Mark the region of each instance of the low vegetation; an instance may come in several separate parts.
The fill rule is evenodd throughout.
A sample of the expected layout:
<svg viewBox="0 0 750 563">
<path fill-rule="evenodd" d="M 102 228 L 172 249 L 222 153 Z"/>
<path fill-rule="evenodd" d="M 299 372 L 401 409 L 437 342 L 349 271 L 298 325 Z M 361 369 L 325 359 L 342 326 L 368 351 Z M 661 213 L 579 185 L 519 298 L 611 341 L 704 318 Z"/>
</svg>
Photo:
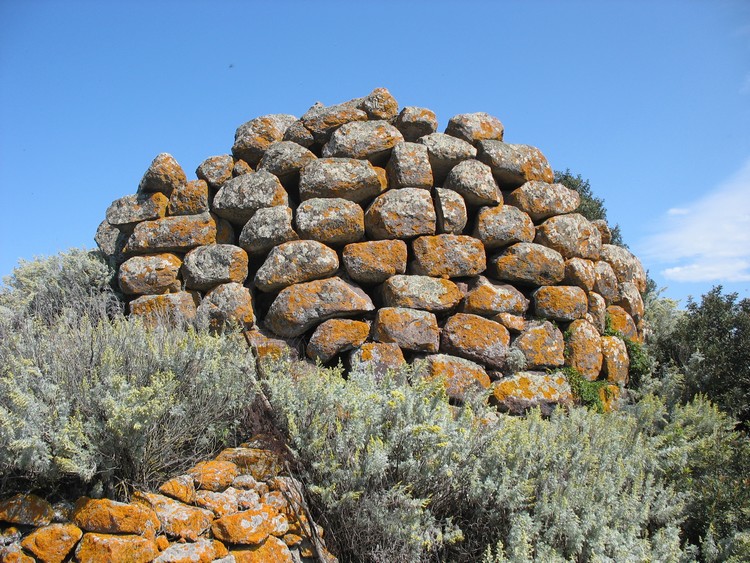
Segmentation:
<svg viewBox="0 0 750 563">
<path fill-rule="evenodd" d="M 682 313 L 657 294 L 647 298 L 648 339 L 646 345 L 628 349 L 640 371 L 629 400 L 618 412 L 600 413 L 594 408 L 559 409 L 546 419 L 536 410 L 521 418 L 500 414 L 488 406 L 484 394 L 471 395 L 460 407 L 450 404 L 439 381 L 422 381 L 417 370 L 405 369 L 377 379 L 363 374 L 345 379 L 340 370 L 319 368 L 290 378 L 289 365 L 277 364 L 259 381 L 245 343 L 234 334 L 212 335 L 189 327 L 147 326 L 123 316 L 120 300 L 110 286 L 111 272 L 98 255 L 80 251 L 21 264 L 0 294 L 0 484 L 4 495 L 17 490 L 124 497 L 132 487 L 149 487 L 222 447 L 247 439 L 256 395 L 262 391 L 271 404 L 275 425 L 285 434 L 313 510 L 326 529 L 328 546 L 344 561 L 707 561 L 750 561 L 750 448 L 745 430 L 735 422 L 747 413 L 747 303 L 716 289 Z M 579 395 L 596 408 L 595 392 L 581 387 Z"/>
</svg>

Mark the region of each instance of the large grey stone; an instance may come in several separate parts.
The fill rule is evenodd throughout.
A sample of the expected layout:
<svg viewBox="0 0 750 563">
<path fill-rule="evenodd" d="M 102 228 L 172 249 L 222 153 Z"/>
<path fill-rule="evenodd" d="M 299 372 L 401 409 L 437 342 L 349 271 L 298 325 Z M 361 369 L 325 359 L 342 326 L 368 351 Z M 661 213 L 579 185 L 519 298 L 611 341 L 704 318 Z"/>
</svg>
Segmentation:
<svg viewBox="0 0 750 563">
<path fill-rule="evenodd" d="M 497 283 L 479 275 L 469 288 L 461 306 L 462 312 L 491 317 L 503 313 L 510 313 L 516 315 L 524 315 L 530 302 L 520 291 L 510 284 Z"/>
<path fill-rule="evenodd" d="M 343 158 L 323 158 L 311 162 L 301 170 L 299 189 L 301 200 L 324 197 L 333 198 L 342 198 L 358 203 L 367 202 L 379 194 L 385 189 L 377 172 L 370 162 L 355 159 Z"/>
<path fill-rule="evenodd" d="M 329 139 L 332 133 L 344 124 L 359 121 L 366 121 L 368 118 L 367 113 L 351 104 L 344 103 L 331 106 L 324 106 L 320 103 L 313 106 L 301 117 L 301 121 L 304 126 L 312 135 L 315 141 L 320 144 L 326 143 Z"/>
<path fill-rule="evenodd" d="M 184 185 L 188 181 L 182 168 L 170 154 L 166 153 L 161 153 L 154 159 L 145 173 L 139 185 L 138 190 L 139 193 L 148 192 L 160 192 L 169 196 L 174 188 Z"/>
<path fill-rule="evenodd" d="M 424 310 L 436 313 L 444 313 L 454 309 L 459 303 L 463 296 L 456 284 L 446 279 L 417 275 L 394 275 L 384 282 L 380 289 L 384 305 L 390 307 L 401 307 Z"/>
<path fill-rule="evenodd" d="M 467 204 L 477 206 L 488 205 L 492 206 L 503 203 L 503 197 L 492 175 L 491 169 L 487 165 L 473 159 L 462 161 L 451 170 L 442 186 L 457 192 L 462 195 Z"/>
<path fill-rule="evenodd" d="M 387 168 L 389 187 L 395 188 L 409 187 L 431 189 L 433 185 L 433 177 L 427 149 L 424 145 L 408 142 L 401 142 L 394 146 Z"/>
<path fill-rule="evenodd" d="M 282 290 L 273 302 L 264 321 L 269 329 L 280 336 L 287 337 L 299 336 L 319 323 L 332 318 L 350 317 L 371 311 L 375 308 L 369 296 L 359 288 L 336 277 L 292 285 Z"/>
<path fill-rule="evenodd" d="M 339 264 L 337 253 L 330 248 L 319 242 L 311 240 L 298 240 L 284 243 L 272 249 L 267 258 L 255 275 L 255 286 L 262 291 L 267 292 L 275 291 L 290 285 L 327 277 L 331 276 L 338 270 Z"/>
<path fill-rule="evenodd" d="M 504 128 L 502 123 L 495 117 L 483 112 L 476 112 L 456 115 L 450 119 L 445 131 L 446 134 L 454 136 L 475 145 L 480 141 L 485 140 L 503 140 Z"/>
<path fill-rule="evenodd" d="M 244 225 L 254 214 L 259 208 L 278 206 L 288 206 L 288 197 L 286 192 L 277 177 L 267 171 L 260 171 L 254 173 L 242 175 L 227 181 L 217 193 L 213 202 L 213 209 L 216 214 L 238 225 Z"/>
<path fill-rule="evenodd" d="M 549 217 L 572 212 L 576 210 L 580 203 L 580 197 L 577 191 L 568 188 L 561 184 L 551 184 L 539 181 L 529 181 L 511 192 L 507 197 L 507 203 L 515 206 L 527 213 L 535 221 L 540 221 Z"/>
<path fill-rule="evenodd" d="M 276 246 L 285 242 L 300 238 L 292 226 L 293 213 L 291 208 L 284 206 L 260 208 L 247 222 L 241 232 L 239 239 L 240 246 L 250 254 L 258 255 L 266 253 Z"/>
<path fill-rule="evenodd" d="M 398 113 L 398 103 L 389 91 L 385 88 L 377 88 L 365 97 L 361 99 L 357 106 L 360 109 L 366 112 L 369 119 L 374 120 L 390 120 L 396 117 Z"/>
<path fill-rule="evenodd" d="M 604 244 L 601 249 L 601 258 L 610 264 L 619 282 L 623 283 L 628 282 L 634 283 L 639 291 L 642 292 L 646 291 L 647 276 L 643 267 L 639 259 L 632 254 L 629 250 L 621 246 L 616 245 Z"/>
<path fill-rule="evenodd" d="M 436 214 L 430 193 L 424 189 L 416 188 L 401 188 L 387 191 L 376 198 L 365 213 L 365 226 L 369 239 L 388 239 L 392 238 L 407 239 L 422 235 L 430 235 L 436 232 Z"/>
<path fill-rule="evenodd" d="M 417 141 L 419 138 L 436 132 L 438 125 L 435 113 L 429 109 L 411 106 L 408 106 L 403 108 L 394 121 L 394 125 L 400 130 L 406 141 L 411 142 Z"/>
<path fill-rule="evenodd" d="M 512 189 L 518 187 L 531 180 L 539 180 L 552 183 L 554 175 L 552 170 L 543 154 L 537 148 L 526 145 L 506 143 L 494 140 L 479 141 L 477 158 L 491 167 L 493 174 L 501 189 Z"/>
<path fill-rule="evenodd" d="M 106 218 L 110 225 L 117 226 L 132 226 L 136 223 L 147 220 L 154 220 L 165 216 L 169 200 L 164 194 L 160 192 L 154 193 L 142 193 L 125 196 L 114 201 L 108 208 L 106 212 Z"/>
<path fill-rule="evenodd" d="M 340 198 L 313 198 L 305 201 L 299 205 L 296 211 L 296 222 L 297 230 L 302 238 L 311 239 L 330 245 L 339 245 L 361 241 L 364 237 L 364 211 L 357 203 Z"/>
<path fill-rule="evenodd" d="M 231 282 L 244 283 L 248 273 L 248 257 L 246 251 L 239 247 L 228 244 L 217 244 L 197 247 L 186 254 L 183 266 L 183 274 L 187 288 L 205 291 L 217 285 Z"/>
<path fill-rule="evenodd" d="M 386 121 L 349 122 L 336 130 L 323 148 L 322 153 L 323 157 L 347 157 L 359 159 L 366 159 L 376 164 L 386 162 L 394 145 L 403 141 L 403 136 L 396 128 Z"/>
<path fill-rule="evenodd" d="M 412 242 L 413 258 L 410 267 L 410 272 L 415 274 L 449 278 L 471 276 L 482 273 L 486 268 L 486 257 L 484 247 L 480 241 L 472 237 L 465 235 L 442 234 L 434 236 L 423 236 L 416 239 Z"/>
<path fill-rule="evenodd" d="M 466 205 L 461 195 L 452 190 L 440 188 L 435 188 L 433 196 L 437 221 L 437 233 L 441 233 L 461 234 L 466 226 L 468 219 Z"/>
<path fill-rule="evenodd" d="M 556 250 L 566 259 L 576 257 L 592 260 L 599 260 L 601 248 L 601 235 L 598 229 L 591 224 L 585 217 L 576 213 L 551 217 L 536 228 L 535 242 Z"/>
<path fill-rule="evenodd" d="M 180 252 L 185 252 L 197 246 L 216 243 L 217 224 L 208 212 L 200 215 L 190 215 L 166 217 L 151 221 L 145 221 L 137 224 L 132 234 L 129 238 L 124 253 L 131 253 Z"/>
<path fill-rule="evenodd" d="M 396 343 L 402 349 L 420 352 L 434 353 L 438 351 L 440 331 L 435 315 L 427 311 L 406 308 L 390 307 L 383 307 L 378 310 L 373 328 L 373 340 L 388 343 Z"/>
<path fill-rule="evenodd" d="M 400 240 L 382 240 L 348 244 L 343 250 L 342 257 L 347 273 L 351 278 L 359 283 L 374 284 L 383 282 L 393 275 L 405 273 L 407 262 L 407 246 L 405 242 Z"/>
<path fill-rule="evenodd" d="M 230 155 L 218 155 L 206 159 L 197 167 L 196 172 L 197 177 L 207 182 L 210 187 L 215 190 L 217 189 L 232 177 L 232 172 L 234 165 L 234 158 Z"/>
<path fill-rule="evenodd" d="M 270 114 L 253 119 L 243 124 L 236 130 L 234 144 L 231 151 L 235 157 L 243 160 L 251 166 L 257 165 L 266 149 L 273 143 L 282 140 L 286 129 L 298 119 L 294 116 L 285 114 Z"/>
<path fill-rule="evenodd" d="M 420 137 L 417 141 L 426 146 L 428 151 L 430 163 L 432 168 L 434 182 L 436 186 L 441 186 L 450 171 L 463 160 L 472 159 L 476 157 L 477 153 L 477 149 L 465 141 L 449 135 L 438 133 L 433 133 L 428 135 Z"/>
<path fill-rule="evenodd" d="M 159 294 L 178 291 L 182 288 L 179 276 L 180 268 L 182 261 L 176 255 L 169 253 L 164 253 L 145 256 L 136 256 L 129 259 L 120 266 L 117 277 L 120 288 L 126 295 L 141 294 Z"/>
<path fill-rule="evenodd" d="M 538 244 L 521 242 L 512 245 L 490 261 L 494 274 L 497 279 L 528 285 L 548 285 L 560 282 L 564 276 L 564 260 L 560 253 L 550 248 Z"/>
<path fill-rule="evenodd" d="M 480 240 L 488 250 L 500 248 L 519 242 L 533 242 L 535 235 L 535 227 L 530 217 L 518 208 L 510 205 L 500 205 L 493 207 L 484 207 L 479 210 L 474 230 L 473 236 Z"/>
<path fill-rule="evenodd" d="M 504 369 L 510 338 L 507 328 L 496 322 L 474 314 L 459 313 L 452 316 L 446 323 L 442 329 L 440 351 L 474 361 L 495 369 Z"/>
<path fill-rule="evenodd" d="M 296 143 L 289 141 L 280 141 L 272 144 L 268 147 L 262 157 L 258 166 L 258 171 L 266 171 L 278 177 L 282 183 L 289 181 L 296 181 L 299 175 L 300 170 L 307 164 L 317 158 L 312 152 Z"/>
<path fill-rule="evenodd" d="M 196 316 L 196 321 L 201 325 L 207 326 L 213 330 L 221 331 L 226 325 L 238 325 L 244 329 L 251 327 L 255 319 L 252 296 L 248 288 L 239 283 L 231 282 L 217 286 L 206 294 L 197 309 Z"/>
</svg>

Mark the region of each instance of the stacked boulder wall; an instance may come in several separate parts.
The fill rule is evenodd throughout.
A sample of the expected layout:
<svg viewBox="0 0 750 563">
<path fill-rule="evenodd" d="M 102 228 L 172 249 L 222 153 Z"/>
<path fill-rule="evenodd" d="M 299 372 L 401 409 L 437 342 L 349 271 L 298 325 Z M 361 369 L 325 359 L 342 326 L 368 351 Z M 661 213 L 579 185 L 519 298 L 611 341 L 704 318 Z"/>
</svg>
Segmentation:
<svg viewBox="0 0 750 563">
<path fill-rule="evenodd" d="M 559 369 L 567 365 L 587 379 L 626 384 L 628 360 L 623 338 L 641 341 L 645 273 L 640 261 L 625 248 L 609 244 L 608 225 L 579 215 L 580 194 L 554 182 L 552 168 L 541 151 L 530 145 L 505 143 L 501 120 L 485 113 L 460 114 L 450 119 L 444 132 L 438 132 L 435 113 L 423 107 L 401 107 L 387 90 L 379 87 L 367 96 L 332 106 L 316 103 L 300 119 L 284 113 L 257 117 L 238 127 L 230 154 L 207 157 L 191 181 L 171 154 L 159 154 L 149 166 L 135 192 L 113 202 L 95 236 L 99 247 L 118 271 L 117 281 L 129 302 L 129 312 L 152 323 L 158 316 L 185 317 L 219 332 L 233 326 L 246 330 L 255 353 L 307 358 L 330 365 L 342 361 L 347 369 L 382 374 L 405 363 L 418 363 L 415 373 L 443 379 L 451 399 L 460 401 L 470 388 L 491 389 L 498 406 L 511 411 L 571 402 L 571 391 Z"/>
</svg>

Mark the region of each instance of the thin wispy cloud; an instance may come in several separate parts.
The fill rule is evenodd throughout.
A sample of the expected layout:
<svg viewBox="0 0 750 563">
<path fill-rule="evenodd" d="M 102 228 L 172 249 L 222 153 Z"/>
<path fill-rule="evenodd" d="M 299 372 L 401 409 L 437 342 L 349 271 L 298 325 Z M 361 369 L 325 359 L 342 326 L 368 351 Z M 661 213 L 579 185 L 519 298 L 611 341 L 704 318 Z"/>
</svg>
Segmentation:
<svg viewBox="0 0 750 563">
<path fill-rule="evenodd" d="M 730 178 L 707 192 L 705 196 L 686 205 L 669 209 L 656 233 L 646 238 L 641 245 L 640 255 L 660 269 L 665 278 L 678 282 L 750 282 L 750 158 L 740 170 Z"/>
</svg>

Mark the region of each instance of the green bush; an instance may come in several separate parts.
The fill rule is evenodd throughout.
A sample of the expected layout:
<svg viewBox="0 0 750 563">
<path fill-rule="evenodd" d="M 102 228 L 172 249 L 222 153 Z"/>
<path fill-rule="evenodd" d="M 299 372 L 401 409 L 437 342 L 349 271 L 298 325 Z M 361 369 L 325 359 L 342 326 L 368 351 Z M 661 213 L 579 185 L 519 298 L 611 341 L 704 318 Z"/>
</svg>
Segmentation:
<svg viewBox="0 0 750 563">
<path fill-rule="evenodd" d="M 670 414 L 654 395 L 642 411 L 601 414 L 585 409 L 558 410 L 547 420 L 536 410 L 524 418 L 499 415 L 476 397 L 460 408 L 449 405 L 439 382 L 423 382 L 409 372 L 395 373 L 381 381 L 363 375 L 344 380 L 336 370 L 323 370 L 293 380 L 280 367 L 265 380 L 269 398 L 300 462 L 305 482 L 343 561 L 478 561 L 485 555 L 503 560 L 575 561 L 676 561 L 692 552 L 682 544 L 680 524 L 693 498 L 689 489 L 669 482 L 671 473 L 687 464 L 691 457 L 668 458 L 676 440 Z M 683 424 L 701 438 L 707 430 L 687 420 Z M 646 429 L 662 428 L 668 437 Z M 666 473 L 663 460 L 674 462 Z"/>
<path fill-rule="evenodd" d="M 101 269 L 57 267 L 61 264 L 85 265 L 89 258 L 79 253 L 22 265 L 14 274 L 12 285 L 2 294 L 7 313 L 0 316 L 0 480 L 4 492 L 22 488 L 79 487 L 90 494 L 106 494 L 123 497 L 132 486 L 151 486 L 227 444 L 236 444 L 254 397 L 256 367 L 245 342 L 238 336 L 217 337 L 185 327 L 171 328 L 163 324 L 149 329 L 136 319 L 127 319 L 110 306 L 113 298 Z"/>
</svg>

